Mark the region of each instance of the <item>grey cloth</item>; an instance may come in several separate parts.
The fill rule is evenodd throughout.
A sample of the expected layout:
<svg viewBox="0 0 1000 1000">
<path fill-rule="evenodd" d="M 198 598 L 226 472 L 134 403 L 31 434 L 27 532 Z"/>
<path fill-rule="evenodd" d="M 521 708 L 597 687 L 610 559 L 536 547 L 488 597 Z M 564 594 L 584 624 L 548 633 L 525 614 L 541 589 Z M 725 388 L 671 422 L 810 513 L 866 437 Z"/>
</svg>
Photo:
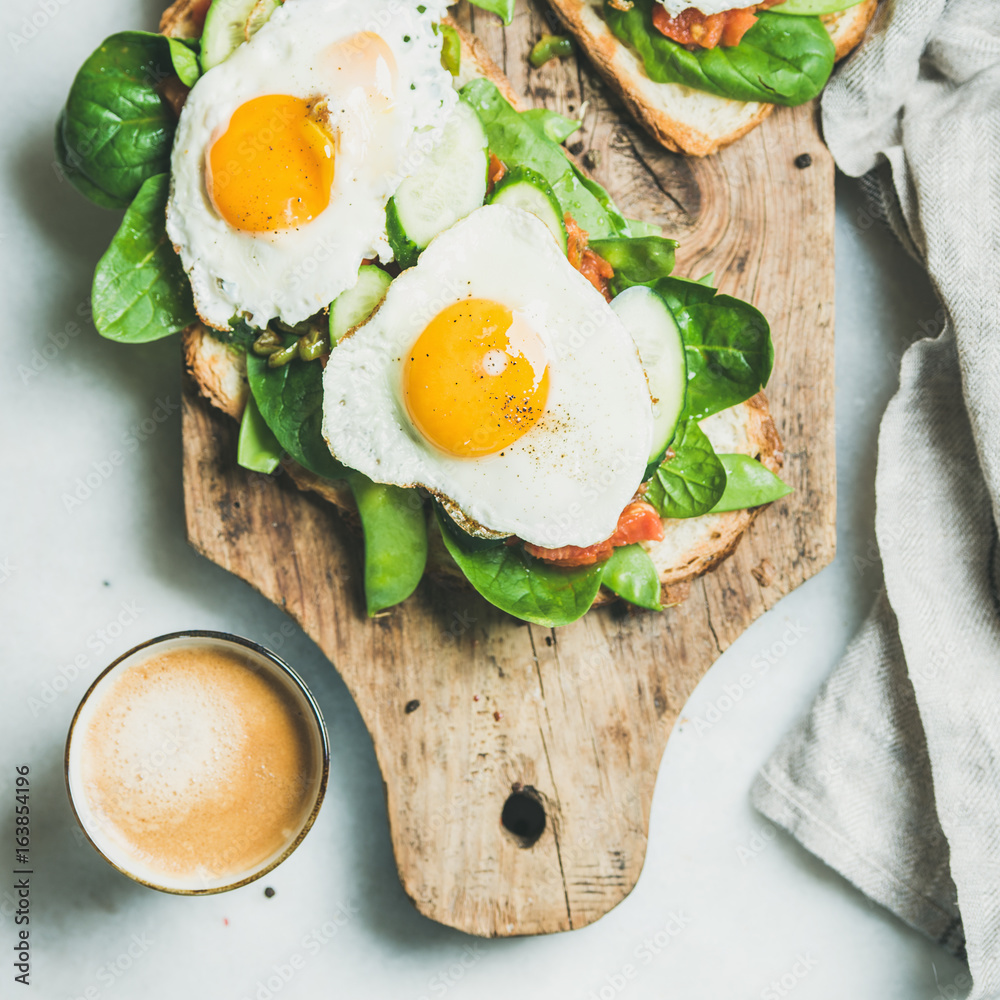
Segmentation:
<svg viewBox="0 0 1000 1000">
<path fill-rule="evenodd" d="M 906 246 L 925 264 L 942 304 L 943 332 L 912 343 L 901 360 L 900 385 L 881 423 L 876 480 L 876 535 L 884 568 L 885 592 L 818 696 L 807 719 L 783 740 L 752 788 L 753 804 L 871 897 L 970 963 L 974 998 L 1000 997 L 1000 617 L 997 588 L 1000 493 L 1000 1 L 991 0 L 883 0 L 868 38 L 828 85 L 822 107 L 824 135 L 842 171 L 861 177 Z"/>
</svg>

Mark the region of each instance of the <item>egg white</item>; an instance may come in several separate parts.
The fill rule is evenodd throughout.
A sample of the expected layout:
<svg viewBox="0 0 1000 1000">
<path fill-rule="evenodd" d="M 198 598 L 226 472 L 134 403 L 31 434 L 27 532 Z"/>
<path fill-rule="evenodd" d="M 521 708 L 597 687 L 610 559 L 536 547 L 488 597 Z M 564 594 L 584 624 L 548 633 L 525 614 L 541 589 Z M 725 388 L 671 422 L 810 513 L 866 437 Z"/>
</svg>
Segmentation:
<svg viewBox="0 0 1000 1000">
<path fill-rule="evenodd" d="M 676 17 L 685 10 L 692 7 L 707 15 L 721 13 L 733 9 L 738 5 L 731 0 L 696 0 L 692 3 L 687 0 L 661 0 L 663 6 L 671 17 Z"/>
<path fill-rule="evenodd" d="M 634 341 L 599 292 L 571 265 L 543 223 L 520 209 L 487 204 L 435 238 L 416 264 L 396 278 L 373 317 L 333 349 L 324 373 L 324 436 L 337 459 L 377 481 L 427 488 L 486 528 L 550 548 L 599 543 L 614 533 L 619 515 L 641 483 L 651 445 L 653 429 L 652 400 Z M 549 395 L 544 413 L 525 435 L 496 455 L 464 459 L 443 453 L 421 435 L 409 418 L 404 397 L 403 368 L 408 353 L 431 319 L 448 305 L 470 298 L 490 299 L 521 315 L 543 341 L 549 366 Z"/>
<path fill-rule="evenodd" d="M 361 260 L 379 255 L 391 259 L 385 236 L 385 205 L 402 179 L 420 162 L 457 99 L 450 74 L 440 65 L 441 40 L 431 25 L 445 12 L 440 0 L 425 1 L 423 14 L 411 0 L 287 0 L 249 41 L 198 80 L 188 96 L 178 123 L 171 163 L 172 183 L 167 212 L 167 231 L 190 278 L 197 312 L 207 324 L 225 330 L 236 315 L 259 327 L 276 317 L 293 324 L 314 314 L 355 283 Z M 260 233 L 240 231 L 222 218 L 211 203 L 205 180 L 206 153 L 217 136 L 225 130 L 234 111 L 252 98 L 278 93 L 307 99 L 325 95 L 337 133 L 335 173 L 329 206 L 319 216 L 298 228 Z M 321 56 L 331 45 L 365 31 L 377 33 L 392 51 L 399 71 L 393 107 L 380 116 L 378 132 L 373 131 L 373 116 L 360 86 L 335 94 Z"/>
</svg>

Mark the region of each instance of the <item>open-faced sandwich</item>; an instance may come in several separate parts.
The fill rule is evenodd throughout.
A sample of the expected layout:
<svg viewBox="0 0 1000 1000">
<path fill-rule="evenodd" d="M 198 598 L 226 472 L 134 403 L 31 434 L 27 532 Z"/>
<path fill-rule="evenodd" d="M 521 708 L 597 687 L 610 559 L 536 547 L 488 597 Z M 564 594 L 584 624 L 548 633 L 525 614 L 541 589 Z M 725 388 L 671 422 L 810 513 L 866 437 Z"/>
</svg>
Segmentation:
<svg viewBox="0 0 1000 1000">
<path fill-rule="evenodd" d="M 830 76 L 835 61 L 857 46 L 875 11 L 878 0 L 769 0 L 734 9 L 731 0 L 586 0 L 548 0 L 593 63 L 649 132 L 669 150 L 704 156 L 726 146 L 759 124 L 778 105 L 797 106 L 817 97 Z"/>
<path fill-rule="evenodd" d="M 121 228 L 95 270 L 94 323 L 103 336 L 137 343 L 184 331 L 186 364 L 205 396 L 241 423 L 237 459 L 247 469 L 271 474 L 282 462 L 300 486 L 320 492 L 363 530 L 366 604 L 373 615 L 407 598 L 424 575 L 474 588 L 494 605 L 527 621 L 560 626 L 615 596 L 652 610 L 678 598 L 687 582 L 728 555 L 761 506 L 789 492 L 778 476 L 780 445 L 761 392 L 774 360 L 768 324 L 758 310 L 699 281 L 672 276 L 675 244 L 650 226 L 622 217 L 605 191 L 570 160 L 560 145 L 577 124 L 544 109 L 517 111 L 505 80 L 437 3 L 264 0 L 248 5 L 215 0 L 202 29 L 204 3 L 180 0 L 163 16 L 163 35 L 129 32 L 110 37 L 87 61 L 73 84 L 55 141 L 68 178 L 99 204 L 127 207 Z"/>
</svg>

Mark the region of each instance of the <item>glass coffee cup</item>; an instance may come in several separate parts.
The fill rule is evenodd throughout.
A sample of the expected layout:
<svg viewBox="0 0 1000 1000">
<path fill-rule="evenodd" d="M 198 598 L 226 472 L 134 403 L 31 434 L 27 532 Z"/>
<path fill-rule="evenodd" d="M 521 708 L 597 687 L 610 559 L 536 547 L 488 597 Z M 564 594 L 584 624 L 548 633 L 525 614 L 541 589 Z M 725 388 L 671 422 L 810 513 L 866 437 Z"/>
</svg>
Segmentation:
<svg viewBox="0 0 1000 1000">
<path fill-rule="evenodd" d="M 276 655 L 249 640 L 224 633 L 191 630 L 158 637 L 132 649 L 109 666 L 88 689 L 71 723 L 65 751 L 65 774 L 71 805 L 87 838 L 112 866 L 140 883 L 165 892 L 192 895 L 216 893 L 242 886 L 269 872 L 291 854 L 311 828 L 323 800 L 329 772 L 329 740 L 320 709 L 300 677 Z"/>
</svg>

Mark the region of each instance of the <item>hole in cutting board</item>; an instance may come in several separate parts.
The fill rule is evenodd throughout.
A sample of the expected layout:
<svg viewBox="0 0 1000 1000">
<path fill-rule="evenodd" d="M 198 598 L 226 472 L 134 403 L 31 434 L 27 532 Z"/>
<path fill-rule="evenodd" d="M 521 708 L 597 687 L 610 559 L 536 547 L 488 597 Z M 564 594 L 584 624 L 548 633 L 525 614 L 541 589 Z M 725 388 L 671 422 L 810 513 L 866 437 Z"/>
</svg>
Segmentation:
<svg viewBox="0 0 1000 1000">
<path fill-rule="evenodd" d="M 534 845 L 544 832 L 546 824 L 546 814 L 541 795 L 531 785 L 515 789 L 505 802 L 501 814 L 501 824 L 524 849 Z"/>
</svg>

